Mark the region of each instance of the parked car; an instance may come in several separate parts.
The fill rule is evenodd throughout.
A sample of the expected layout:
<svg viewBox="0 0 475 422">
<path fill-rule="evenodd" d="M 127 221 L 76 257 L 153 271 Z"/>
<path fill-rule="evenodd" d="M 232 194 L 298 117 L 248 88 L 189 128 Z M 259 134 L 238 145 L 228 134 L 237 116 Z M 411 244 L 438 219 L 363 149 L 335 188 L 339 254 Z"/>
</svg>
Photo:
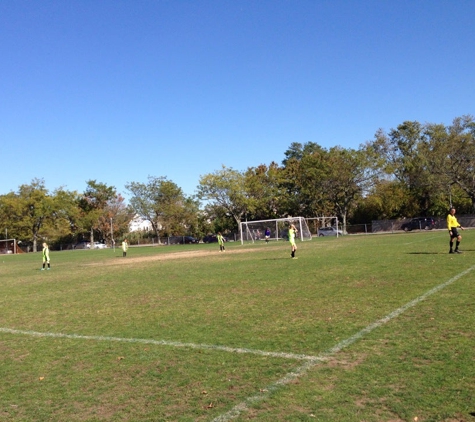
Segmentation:
<svg viewBox="0 0 475 422">
<path fill-rule="evenodd" d="M 169 237 L 168 238 L 168 244 L 192 244 L 199 243 L 197 239 L 191 236 L 171 236 Z"/>
<path fill-rule="evenodd" d="M 218 242 L 217 237 L 217 235 L 213 234 L 209 234 L 211 235 L 208 235 L 203 238 L 203 242 L 206 243 L 216 243 Z M 227 238 L 223 236 L 224 241 L 227 242 L 228 240 Z"/>
<path fill-rule="evenodd" d="M 101 249 L 108 248 L 106 247 L 108 246 L 103 243 L 98 242 L 94 242 L 93 247 L 93 249 Z M 87 249 L 91 249 L 91 244 L 89 243 L 87 243 L 86 246 Z"/>
<path fill-rule="evenodd" d="M 183 238 L 182 236 L 180 243 L 183 244 L 192 244 L 199 243 L 198 239 L 195 238 L 191 236 L 184 236 Z"/>
<path fill-rule="evenodd" d="M 78 243 L 74 245 L 74 249 L 86 249 L 90 246 L 89 242 L 82 241 L 84 242 L 78 242 Z"/>
<path fill-rule="evenodd" d="M 401 225 L 401 229 L 405 231 L 420 230 L 424 229 L 425 230 L 430 230 L 434 228 L 435 228 L 435 221 L 433 218 L 429 217 L 418 217 L 412 219 L 408 222 L 404 223 Z"/>
<path fill-rule="evenodd" d="M 317 229 L 317 234 L 319 237 L 328 236 L 339 236 L 343 235 L 343 232 L 342 231 L 337 229 L 334 227 L 322 227 Z"/>
</svg>

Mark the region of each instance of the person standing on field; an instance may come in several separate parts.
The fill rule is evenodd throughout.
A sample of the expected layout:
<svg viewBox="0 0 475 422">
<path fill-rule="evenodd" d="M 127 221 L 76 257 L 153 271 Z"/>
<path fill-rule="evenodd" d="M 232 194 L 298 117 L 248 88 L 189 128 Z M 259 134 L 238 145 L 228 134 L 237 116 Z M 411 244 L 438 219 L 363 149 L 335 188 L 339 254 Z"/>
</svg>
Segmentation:
<svg viewBox="0 0 475 422">
<path fill-rule="evenodd" d="M 49 248 L 46 242 L 45 242 L 41 245 L 43 245 L 42 254 L 43 264 L 41 270 L 45 270 L 45 267 L 47 263 L 47 270 L 50 270 L 50 263 Z"/>
<path fill-rule="evenodd" d="M 122 243 L 123 258 L 124 257 L 126 257 L 128 248 L 129 247 L 127 239 L 124 239 Z"/>
<path fill-rule="evenodd" d="M 225 241 L 223 236 L 222 236 L 221 232 L 218 232 L 217 237 L 218 243 L 220 248 L 220 252 L 225 252 L 225 250 L 224 241 Z"/>
<path fill-rule="evenodd" d="M 297 246 L 295 241 L 295 237 L 297 233 L 297 230 L 294 224 L 291 224 L 288 232 L 289 240 L 289 241 L 291 245 L 291 255 L 292 259 L 297 259 L 297 257 L 295 255 L 296 249 L 297 251 Z"/>
<path fill-rule="evenodd" d="M 266 244 L 268 243 L 270 238 L 271 232 L 269 227 L 267 227 L 265 231 L 265 238 Z"/>
<path fill-rule="evenodd" d="M 449 212 L 447 219 L 447 226 L 449 231 L 450 239 L 450 248 L 449 253 L 462 253 L 459 249 L 459 245 L 461 241 L 462 237 L 458 232 L 458 228 L 464 231 L 464 228 L 459 224 L 455 215 L 456 209 L 452 207 Z M 455 248 L 454 250 L 453 247 L 454 240 L 456 241 Z"/>
</svg>

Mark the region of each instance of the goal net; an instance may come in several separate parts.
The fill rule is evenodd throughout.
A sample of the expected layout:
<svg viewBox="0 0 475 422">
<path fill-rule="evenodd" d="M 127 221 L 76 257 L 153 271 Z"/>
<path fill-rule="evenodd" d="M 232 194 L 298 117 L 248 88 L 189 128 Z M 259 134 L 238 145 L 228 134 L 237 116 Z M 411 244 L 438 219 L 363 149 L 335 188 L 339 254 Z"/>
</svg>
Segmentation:
<svg viewBox="0 0 475 422">
<path fill-rule="evenodd" d="M 294 224 L 297 230 L 297 238 L 303 241 L 311 240 L 312 236 L 305 218 L 301 217 L 291 217 L 287 218 L 275 219 L 240 222 L 240 229 L 241 245 L 246 241 L 254 243 L 256 241 L 265 241 L 288 240 L 288 231 L 291 224 Z M 266 240 L 266 230 L 269 234 Z"/>
<path fill-rule="evenodd" d="M 18 249 L 19 249 L 17 244 L 16 239 L 2 239 L 4 240 L 0 240 L 0 254 L 14 254 L 18 253 Z"/>
</svg>

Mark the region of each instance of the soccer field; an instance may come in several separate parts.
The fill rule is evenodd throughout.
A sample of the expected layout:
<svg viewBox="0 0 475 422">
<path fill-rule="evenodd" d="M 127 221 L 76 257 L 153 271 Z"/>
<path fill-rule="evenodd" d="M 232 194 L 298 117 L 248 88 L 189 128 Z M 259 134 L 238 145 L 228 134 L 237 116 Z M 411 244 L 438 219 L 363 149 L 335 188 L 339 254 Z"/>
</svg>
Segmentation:
<svg viewBox="0 0 475 422">
<path fill-rule="evenodd" d="M 297 260 L 291 260 L 289 242 L 257 243 L 250 245 L 227 243 L 225 253 L 220 253 L 217 244 L 130 248 L 126 259 L 118 249 L 51 252 L 51 271 L 41 271 L 41 253 L 0 257 L 0 420 L 11 421 L 451 421 L 475 421 L 475 231 L 463 231 L 462 254 L 449 256 L 447 231 L 321 238 L 298 243 Z"/>
</svg>

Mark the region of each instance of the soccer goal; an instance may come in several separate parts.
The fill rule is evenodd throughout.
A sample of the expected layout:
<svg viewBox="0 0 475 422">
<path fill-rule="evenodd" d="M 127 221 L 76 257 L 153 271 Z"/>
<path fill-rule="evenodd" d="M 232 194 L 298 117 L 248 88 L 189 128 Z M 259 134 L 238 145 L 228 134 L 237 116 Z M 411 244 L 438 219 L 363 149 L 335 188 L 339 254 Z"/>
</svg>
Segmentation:
<svg viewBox="0 0 475 422">
<path fill-rule="evenodd" d="M 3 239 L 5 240 L 0 240 L 0 254 L 17 254 L 19 249 L 17 244 L 16 239 Z"/>
<path fill-rule="evenodd" d="M 266 241 L 266 231 L 267 229 L 270 233 L 268 240 L 276 241 L 277 240 L 288 240 L 288 231 L 291 224 L 294 224 L 297 230 L 297 238 L 303 241 L 312 240 L 312 235 L 304 217 L 291 217 L 287 218 L 240 222 L 240 229 L 241 245 L 245 241 L 249 241 L 253 243 L 256 241 Z"/>
</svg>

